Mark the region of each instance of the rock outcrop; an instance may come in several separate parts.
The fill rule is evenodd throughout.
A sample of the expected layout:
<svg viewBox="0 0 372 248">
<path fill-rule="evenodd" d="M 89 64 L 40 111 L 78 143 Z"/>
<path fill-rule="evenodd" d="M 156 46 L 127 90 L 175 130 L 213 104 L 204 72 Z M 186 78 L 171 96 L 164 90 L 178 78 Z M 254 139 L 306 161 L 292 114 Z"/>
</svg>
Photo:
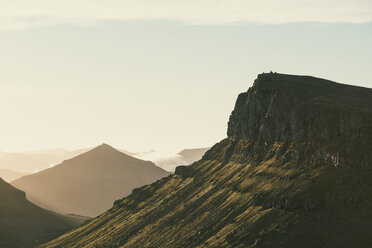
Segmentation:
<svg viewBox="0 0 372 248">
<path fill-rule="evenodd" d="M 228 137 L 211 148 L 201 160 L 188 167 L 178 167 L 175 174 L 150 185 L 135 190 L 131 195 L 116 202 L 113 208 L 91 222 L 45 245 L 47 247 L 79 246 L 86 247 L 280 247 L 372 247 L 370 232 L 372 228 L 372 216 L 370 211 L 372 201 L 372 89 L 344 85 L 317 78 L 270 73 L 259 75 L 254 84 L 247 92 L 239 95 L 235 108 L 230 117 L 228 128 Z"/>
</svg>

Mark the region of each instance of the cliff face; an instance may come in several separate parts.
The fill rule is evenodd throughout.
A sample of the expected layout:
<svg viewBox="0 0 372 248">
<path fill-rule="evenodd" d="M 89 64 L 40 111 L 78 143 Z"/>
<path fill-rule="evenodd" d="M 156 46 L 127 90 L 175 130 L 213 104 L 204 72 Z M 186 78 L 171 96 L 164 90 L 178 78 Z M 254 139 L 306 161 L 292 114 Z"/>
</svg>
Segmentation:
<svg viewBox="0 0 372 248">
<path fill-rule="evenodd" d="M 295 76 L 269 73 L 259 75 L 254 84 L 247 92 L 239 95 L 235 108 L 230 117 L 227 134 L 230 139 L 237 140 L 249 140 L 257 149 L 247 149 L 231 152 L 232 157 L 226 157 L 222 160 L 236 159 L 234 161 L 248 162 L 258 160 L 248 155 L 261 151 L 261 155 L 265 155 L 274 144 L 283 148 L 276 155 L 280 157 L 288 145 L 297 146 L 296 152 L 291 159 L 303 159 L 316 164 L 321 158 L 325 161 L 332 160 L 335 166 L 369 166 L 366 162 L 372 160 L 370 149 L 372 137 L 372 89 L 344 85 L 321 79 L 304 76 Z M 250 151 L 250 154 L 243 154 L 241 153 Z"/>
<path fill-rule="evenodd" d="M 288 141 L 301 142 L 328 142 L 341 137 L 348 141 L 365 140 L 371 137 L 371 119 L 372 103 L 371 94 L 372 90 L 339 84 L 310 77 L 291 76 L 276 74 L 265 74 L 259 76 L 251 89 L 239 96 L 234 110 L 230 118 L 228 130 L 228 136 L 243 139 L 255 139 L 266 142 Z"/>
<path fill-rule="evenodd" d="M 372 115 L 372 90 L 364 88 L 343 85 L 318 78 L 277 74 L 261 74 L 247 93 L 240 94 L 230 118 L 228 128 L 228 137 L 211 148 L 201 160 L 188 167 L 184 166 L 176 168 L 176 173 L 153 184 L 137 189 L 129 196 L 115 202 L 114 207 L 88 224 L 49 243 L 45 247 L 77 246 L 92 247 L 372 247 L 372 241 L 369 231 L 372 227 L 372 216 L 369 211 L 372 206 Z"/>
</svg>

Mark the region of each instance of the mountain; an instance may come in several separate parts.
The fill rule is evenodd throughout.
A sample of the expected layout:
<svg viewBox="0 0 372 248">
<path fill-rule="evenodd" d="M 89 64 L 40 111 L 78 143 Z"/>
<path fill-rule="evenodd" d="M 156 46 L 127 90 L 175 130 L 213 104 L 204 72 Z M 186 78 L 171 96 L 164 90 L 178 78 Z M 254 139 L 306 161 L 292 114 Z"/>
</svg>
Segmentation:
<svg viewBox="0 0 372 248">
<path fill-rule="evenodd" d="M 83 148 L 71 151 L 70 151 L 62 156 L 61 157 L 61 161 L 74 158 L 75 157 L 87 152 L 93 149 L 93 147 L 88 147 L 90 148 Z"/>
<path fill-rule="evenodd" d="M 67 214 L 71 213 L 86 216 L 95 216 L 103 212 L 111 207 L 114 201 L 131 193 L 133 189 L 153 182 L 170 174 L 156 166 L 151 162 L 137 159 L 120 152 L 108 145 L 103 144 L 70 160 L 66 160 L 60 164 L 38 173 L 23 177 L 13 182 L 12 185 L 21 190 L 25 191 L 28 200 L 44 208 L 57 212 Z"/>
<path fill-rule="evenodd" d="M 6 169 L 0 169 L 0 178 L 7 182 L 10 182 L 19 178 L 23 176 L 27 175 L 27 173 L 24 173 L 10 170 Z"/>
<path fill-rule="evenodd" d="M 63 148 L 54 148 L 56 149 L 39 150 L 27 152 L 24 154 L 32 155 L 32 157 L 42 160 L 46 162 L 50 165 L 55 165 L 60 163 L 64 161 L 65 160 L 70 159 L 88 151 L 92 149 L 93 148 L 86 148 L 70 151 Z"/>
<path fill-rule="evenodd" d="M 84 148 L 70 151 L 63 148 L 55 148 L 53 149 L 37 150 L 18 153 L 8 153 L 0 152 L 0 168 L 8 169 L 14 171 L 30 174 L 49 168 L 61 163 L 66 160 L 76 157 L 94 148 Z M 200 159 L 208 148 L 198 148 L 196 149 L 186 149 L 177 154 L 166 154 L 160 153 L 154 150 L 151 150 L 143 152 L 130 152 L 123 149 L 119 149 L 120 152 L 139 159 L 151 161 L 161 168 L 167 171 L 173 171 L 179 165 L 188 165 Z"/>
<path fill-rule="evenodd" d="M 178 166 L 174 175 L 135 190 L 131 195 L 115 202 L 113 208 L 86 224 L 40 247 L 243 247 L 304 247 L 372 247 L 372 239 L 370 233 L 372 229 L 372 180 L 372 89 L 350 86 L 308 76 L 296 76 L 270 73 L 259 75 L 248 92 L 240 94 L 228 124 L 228 137 L 212 147 L 201 160 L 189 166 Z"/>
<path fill-rule="evenodd" d="M 4 181 L 0 177 L 0 247 L 9 248 L 29 248 L 57 237 L 63 233 L 83 222 L 78 219 L 64 216 L 42 209 L 27 201 L 25 197 L 25 193 L 16 189 Z"/>
<path fill-rule="evenodd" d="M 202 157 L 210 148 L 195 148 L 193 149 L 185 149 L 178 153 L 182 157 L 186 164 L 187 165 L 194 163 L 196 161 L 200 160 Z"/>
</svg>

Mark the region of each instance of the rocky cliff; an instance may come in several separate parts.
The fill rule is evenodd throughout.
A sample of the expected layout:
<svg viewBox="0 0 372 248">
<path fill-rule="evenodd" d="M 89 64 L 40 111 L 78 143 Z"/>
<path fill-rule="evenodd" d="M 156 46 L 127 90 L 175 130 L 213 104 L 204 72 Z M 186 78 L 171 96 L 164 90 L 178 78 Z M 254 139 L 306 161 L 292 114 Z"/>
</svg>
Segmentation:
<svg viewBox="0 0 372 248">
<path fill-rule="evenodd" d="M 269 73 L 259 75 L 254 84 L 247 92 L 239 95 L 235 108 L 230 117 L 228 128 L 228 137 L 211 148 L 201 160 L 188 167 L 177 167 L 175 174 L 150 185 L 134 190 L 130 196 L 115 202 L 113 208 L 88 224 L 49 243 L 45 247 L 75 246 L 80 247 L 372 247 L 370 232 L 372 228 L 372 183 L 370 179 L 372 175 L 372 89 L 339 84 L 318 78 Z"/>
</svg>

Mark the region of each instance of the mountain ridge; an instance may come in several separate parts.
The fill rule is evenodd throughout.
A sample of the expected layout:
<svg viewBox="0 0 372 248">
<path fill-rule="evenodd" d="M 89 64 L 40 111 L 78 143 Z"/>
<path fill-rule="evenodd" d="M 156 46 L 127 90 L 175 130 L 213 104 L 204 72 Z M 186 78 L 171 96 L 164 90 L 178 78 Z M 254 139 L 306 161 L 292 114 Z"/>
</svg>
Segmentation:
<svg viewBox="0 0 372 248">
<path fill-rule="evenodd" d="M 82 223 L 84 221 L 77 218 L 73 218 L 56 214 L 52 212 L 42 209 L 31 203 L 26 200 L 26 194 L 22 191 L 18 190 L 0 178 L 0 247 L 15 248 L 22 248 L 31 247 L 55 238 L 74 227 Z"/>
<path fill-rule="evenodd" d="M 150 183 L 170 174 L 151 162 L 138 159 L 125 154 L 106 144 L 103 144 L 76 157 L 64 161 L 60 164 L 35 174 L 23 177 L 13 182 L 12 185 L 26 192 L 28 200 L 40 206 L 53 211 L 65 214 L 76 214 L 84 216 L 95 216 L 110 208 L 112 205 L 113 201 L 131 193 L 132 189 Z"/>
<path fill-rule="evenodd" d="M 341 85 L 330 81 L 317 78 L 270 73 L 259 75 L 254 84 L 246 93 L 240 94 L 229 120 L 227 137 L 207 151 L 202 159 L 189 166 L 177 166 L 175 174 L 133 191 L 131 195 L 115 202 L 113 208 L 88 223 L 40 247 L 80 246 L 89 247 L 268 247 L 278 248 L 291 247 L 372 247 L 369 231 L 372 227 L 372 216 L 369 211 L 372 204 L 371 180 L 372 172 L 372 115 L 369 103 L 372 99 L 372 89 Z"/>
</svg>

